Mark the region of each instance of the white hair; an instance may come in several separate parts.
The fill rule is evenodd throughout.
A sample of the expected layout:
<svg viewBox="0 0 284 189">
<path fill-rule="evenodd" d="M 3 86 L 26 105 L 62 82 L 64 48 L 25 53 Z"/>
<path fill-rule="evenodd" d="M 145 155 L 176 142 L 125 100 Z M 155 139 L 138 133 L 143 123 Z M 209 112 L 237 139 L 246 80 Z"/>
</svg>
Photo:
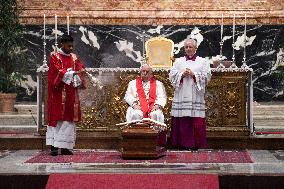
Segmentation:
<svg viewBox="0 0 284 189">
<path fill-rule="evenodd" d="M 140 70 L 142 70 L 142 68 L 147 67 L 149 67 L 152 72 L 152 67 L 149 65 L 145 63 L 146 64 L 142 64 L 140 67 Z"/>
<path fill-rule="evenodd" d="M 189 42 L 192 43 L 197 49 L 197 40 L 192 38 L 189 38 L 184 41 L 184 47 L 188 41 Z"/>
</svg>

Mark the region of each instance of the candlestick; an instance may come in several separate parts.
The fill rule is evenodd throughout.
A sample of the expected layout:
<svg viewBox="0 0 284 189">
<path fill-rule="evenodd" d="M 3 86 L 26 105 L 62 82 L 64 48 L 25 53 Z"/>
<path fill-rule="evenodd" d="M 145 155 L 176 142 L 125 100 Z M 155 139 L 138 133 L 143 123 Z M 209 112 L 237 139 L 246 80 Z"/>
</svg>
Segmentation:
<svg viewBox="0 0 284 189">
<path fill-rule="evenodd" d="M 244 54 L 241 68 L 245 68 L 244 69 L 248 67 L 246 63 L 246 13 L 245 15 L 245 19 L 244 34 Z"/>
<path fill-rule="evenodd" d="M 46 31 L 46 16 L 44 13 L 44 24 L 43 31 L 44 29 L 43 40 L 43 46 L 44 50 L 42 51 L 44 51 L 43 66 L 46 67 L 47 67 L 46 52 L 46 34 L 45 29 Z"/>
<path fill-rule="evenodd" d="M 46 36 L 45 32 L 46 27 L 45 29 L 46 26 L 46 15 L 44 13 L 44 33 L 43 37 L 45 40 L 45 34 Z"/>
<path fill-rule="evenodd" d="M 67 14 L 67 33 L 69 36 L 69 16 Z"/>
<path fill-rule="evenodd" d="M 233 37 L 232 44 L 232 48 L 233 52 L 232 59 L 232 63 L 230 67 L 231 68 L 237 68 L 235 61 L 235 15 L 234 13 L 233 20 L 233 30 L 232 39 Z"/>
<path fill-rule="evenodd" d="M 57 51 L 57 44 L 58 46 L 57 41 L 57 16 L 55 13 L 55 51 Z"/>
<path fill-rule="evenodd" d="M 245 15 L 245 20 L 244 33 L 244 59 L 246 59 L 246 13 Z"/>
</svg>

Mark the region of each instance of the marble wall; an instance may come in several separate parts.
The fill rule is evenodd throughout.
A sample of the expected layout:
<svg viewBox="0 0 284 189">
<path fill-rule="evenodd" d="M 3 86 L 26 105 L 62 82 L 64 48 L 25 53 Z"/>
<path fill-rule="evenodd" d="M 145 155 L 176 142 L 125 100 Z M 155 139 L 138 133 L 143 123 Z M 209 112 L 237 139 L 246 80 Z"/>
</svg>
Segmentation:
<svg viewBox="0 0 284 189">
<path fill-rule="evenodd" d="M 232 59 L 232 31 L 233 15 L 236 15 L 236 61 L 239 66 L 243 58 L 243 45 L 244 15 L 247 14 L 247 35 L 249 39 L 247 50 L 247 63 L 255 71 L 253 76 L 254 88 L 254 99 L 258 101 L 284 100 L 283 87 L 284 74 L 279 73 L 284 60 L 283 55 L 284 47 L 280 47 L 280 43 L 284 41 L 284 32 L 283 28 L 284 18 L 283 8 L 284 2 L 275 0 L 238 0 L 226 1 L 202 0 L 198 1 L 188 0 L 119 0 L 111 0 L 107 1 L 97 0 L 63 0 L 59 1 L 45 0 L 20 0 L 19 3 L 23 10 L 20 16 L 21 22 L 26 25 L 27 31 L 23 40 L 26 45 L 28 54 L 33 68 L 27 82 L 23 83 L 25 89 L 20 98 L 24 100 L 36 101 L 35 86 L 35 69 L 43 63 L 43 43 L 42 39 L 43 29 L 43 14 L 46 14 L 47 31 L 47 55 L 54 49 L 54 15 L 58 14 L 59 36 L 66 32 L 66 16 L 70 15 L 70 30 L 75 39 L 75 51 L 88 67 L 139 67 L 143 52 L 143 35 L 146 39 L 160 35 L 172 39 L 175 43 L 175 57 L 183 56 L 183 40 L 189 36 L 195 37 L 200 45 L 197 54 L 212 60 L 219 54 L 220 26 L 222 14 L 224 22 L 224 40 L 223 53 L 228 59 Z"/>
<path fill-rule="evenodd" d="M 197 53 L 200 56 L 213 60 L 219 55 L 220 49 L 219 40 L 220 42 L 220 26 L 193 25 L 161 25 L 157 26 L 141 25 L 83 25 L 79 26 L 70 25 L 70 33 L 75 37 L 75 51 L 87 67 L 93 67 L 100 68 L 109 67 L 114 68 L 118 67 L 129 68 L 139 67 L 143 52 L 143 35 L 146 41 L 150 37 L 163 36 L 172 39 L 175 43 L 174 57 L 178 57 L 183 56 L 183 40 L 189 37 L 197 38 L 199 46 Z M 265 100 L 263 101 L 279 100 L 283 98 L 283 83 L 277 74 L 279 70 L 280 66 L 284 65 L 284 50 L 280 46 L 280 41 L 284 41 L 284 33 L 283 26 L 277 25 L 247 25 L 247 32 L 248 41 L 246 49 L 247 63 L 254 70 L 254 76 L 253 76 L 255 100 Z M 24 39 L 29 53 L 30 59 L 37 64 L 37 67 L 41 65 L 43 60 L 43 47 L 42 43 L 43 26 L 38 26 L 30 25 L 26 26 L 28 31 Z M 236 25 L 235 44 L 236 63 L 239 67 L 242 64 L 243 56 L 243 36 L 244 25 Z M 232 25 L 224 25 L 224 38 L 223 55 L 230 60 L 232 59 Z M 48 25 L 46 30 L 47 36 L 47 55 L 54 49 L 54 29 L 52 25 Z M 66 30 L 66 26 L 59 25 L 57 34 L 62 35 Z"/>
</svg>

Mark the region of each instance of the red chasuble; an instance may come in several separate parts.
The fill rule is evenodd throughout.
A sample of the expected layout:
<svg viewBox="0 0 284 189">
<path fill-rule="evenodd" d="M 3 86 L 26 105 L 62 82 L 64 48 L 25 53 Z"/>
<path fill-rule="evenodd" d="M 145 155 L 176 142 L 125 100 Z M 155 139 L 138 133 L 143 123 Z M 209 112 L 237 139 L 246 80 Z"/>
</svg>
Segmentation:
<svg viewBox="0 0 284 189">
<path fill-rule="evenodd" d="M 143 112 L 143 117 L 146 118 L 150 117 L 150 115 L 149 115 L 154 105 L 156 98 L 156 80 L 153 76 L 150 80 L 150 85 L 149 98 L 147 102 L 145 91 L 144 93 L 144 91 L 142 82 L 142 78 L 140 77 L 139 76 L 136 80 L 136 86 L 139 100 L 142 112 Z"/>
<path fill-rule="evenodd" d="M 48 126 L 56 127 L 57 121 L 80 121 L 81 117 L 80 103 L 79 100 L 78 89 L 73 87 L 72 83 L 68 85 L 61 81 L 68 68 L 72 68 L 74 71 L 78 71 L 84 68 L 84 65 L 77 59 L 76 55 L 71 56 L 66 56 L 59 53 L 52 53 L 49 63 L 48 78 L 48 95 L 47 106 Z M 80 75 L 80 77 L 83 82 L 83 79 Z"/>
</svg>

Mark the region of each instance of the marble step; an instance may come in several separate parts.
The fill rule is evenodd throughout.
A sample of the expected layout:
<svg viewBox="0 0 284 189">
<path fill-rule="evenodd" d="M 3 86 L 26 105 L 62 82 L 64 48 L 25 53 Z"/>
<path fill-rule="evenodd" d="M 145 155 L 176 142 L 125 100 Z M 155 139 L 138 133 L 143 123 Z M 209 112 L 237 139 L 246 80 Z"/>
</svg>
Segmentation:
<svg viewBox="0 0 284 189">
<path fill-rule="evenodd" d="M 14 106 L 15 110 L 14 114 L 29 114 L 33 113 L 31 114 L 35 115 L 37 114 L 37 105 L 35 104 L 17 104 L 15 105 Z"/>
<path fill-rule="evenodd" d="M 38 124 L 36 122 L 37 117 L 35 114 L 33 118 L 32 115 L 26 114 L 16 115 L 18 114 L 0 114 L 0 125 L 34 125 Z"/>
<path fill-rule="evenodd" d="M 284 126 L 281 126 L 283 127 L 276 125 L 278 126 L 274 125 L 269 125 L 271 126 L 255 126 L 255 131 L 269 131 L 280 132 L 284 132 Z"/>
<path fill-rule="evenodd" d="M 254 120 L 254 126 L 256 127 L 260 126 L 264 126 L 269 127 L 269 126 L 273 127 L 271 126 L 276 126 L 280 128 L 283 128 L 284 126 L 284 120 L 263 120 L 265 121 Z"/>
<path fill-rule="evenodd" d="M 283 115 L 284 117 L 284 106 L 282 110 L 259 110 L 255 111 L 254 109 L 253 114 L 254 116 L 261 115 L 265 115 L 263 116 L 268 115 Z"/>
<path fill-rule="evenodd" d="M 0 125 L 0 132 L 1 134 L 6 133 L 36 133 L 37 131 L 37 125 Z"/>
<path fill-rule="evenodd" d="M 268 120 L 266 121 L 275 120 L 283 120 L 284 122 L 284 115 L 254 115 L 253 118 L 254 121 L 263 121 Z"/>
<path fill-rule="evenodd" d="M 263 105 L 259 106 L 254 106 L 253 109 L 253 113 L 256 114 L 274 114 L 272 113 L 279 114 L 284 114 L 283 109 L 284 111 L 284 105 Z"/>
</svg>

